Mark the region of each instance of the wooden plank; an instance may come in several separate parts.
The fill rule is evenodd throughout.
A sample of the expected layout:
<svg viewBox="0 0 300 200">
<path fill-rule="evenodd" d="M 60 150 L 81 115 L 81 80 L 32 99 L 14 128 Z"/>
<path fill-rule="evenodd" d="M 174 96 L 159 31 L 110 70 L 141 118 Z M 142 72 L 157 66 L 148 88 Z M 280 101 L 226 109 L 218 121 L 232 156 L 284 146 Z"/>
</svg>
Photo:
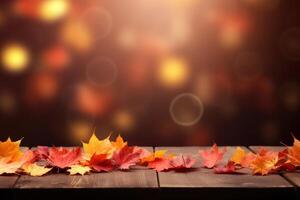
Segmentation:
<svg viewBox="0 0 300 200">
<path fill-rule="evenodd" d="M 297 172 L 286 172 L 282 174 L 282 175 L 290 181 L 295 185 L 298 187 L 300 187 L 300 170 L 295 171 Z M 281 146 L 250 146 L 249 148 L 255 152 L 257 152 L 260 148 L 264 148 L 268 150 L 276 151 L 280 151 L 286 148 L 287 147 Z"/>
<path fill-rule="evenodd" d="M 193 155 L 196 159 L 196 169 L 188 171 L 184 173 L 179 173 L 174 171 L 160 172 L 158 174 L 160 187 L 167 190 L 171 194 L 174 189 L 178 189 L 196 192 L 203 196 L 219 198 L 232 199 L 232 195 L 238 194 L 243 196 L 243 199 L 260 198 L 270 197 L 273 195 L 284 196 L 289 194 L 292 200 L 294 196 L 293 191 L 295 190 L 291 184 L 279 175 L 257 176 L 253 176 L 248 169 L 242 169 L 243 174 L 214 174 L 213 170 L 209 169 L 201 168 L 201 161 L 198 151 L 206 149 L 209 147 L 158 147 L 154 149 L 157 150 L 167 149 L 171 153 L 179 154 L 180 153 Z M 225 164 L 231 156 L 235 148 L 236 147 L 226 147 L 227 151 L 224 156 L 223 161 L 219 164 Z M 243 148 L 248 151 L 244 146 Z"/>
<path fill-rule="evenodd" d="M 0 188 L 3 189 L 8 189 L 13 187 L 19 177 L 18 175 L 1 175 L 0 178 Z"/>
<path fill-rule="evenodd" d="M 15 186 L 15 188 L 21 189 L 26 188 L 26 189 L 43 188 L 154 188 L 158 187 L 156 171 L 148 170 L 143 167 L 136 167 L 128 171 L 115 171 L 107 173 L 92 173 L 88 175 L 82 176 L 80 175 L 70 176 L 66 174 L 52 174 L 40 177 L 33 177 L 24 175 L 20 177 Z M 147 147 L 148 150 L 153 151 L 153 147 Z"/>
</svg>

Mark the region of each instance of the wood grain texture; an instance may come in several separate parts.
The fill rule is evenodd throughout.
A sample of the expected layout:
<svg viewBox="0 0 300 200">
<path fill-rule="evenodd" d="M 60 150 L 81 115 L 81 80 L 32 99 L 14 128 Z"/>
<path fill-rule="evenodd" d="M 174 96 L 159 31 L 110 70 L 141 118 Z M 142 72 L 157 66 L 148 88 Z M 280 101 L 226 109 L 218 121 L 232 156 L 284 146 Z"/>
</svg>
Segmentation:
<svg viewBox="0 0 300 200">
<path fill-rule="evenodd" d="M 287 181 L 279 175 L 259 176 L 253 176 L 248 169 L 243 169 L 240 171 L 244 174 L 214 174 L 213 170 L 209 169 L 202 168 L 198 168 L 188 172 L 182 173 L 171 171 L 158 173 L 159 179 L 160 187 L 165 188 L 292 188 L 293 186 Z M 200 161 L 199 150 L 203 150 L 209 147 L 158 147 L 154 149 L 156 150 L 167 149 L 171 153 L 179 154 L 180 153 L 193 155 L 197 160 L 195 167 L 200 167 L 201 165 Z M 226 147 L 227 150 L 221 163 L 219 164 L 225 164 L 231 156 L 235 148 L 236 147 Z M 245 147 L 244 149 L 248 151 Z"/>
<path fill-rule="evenodd" d="M 295 172 L 286 172 L 282 174 L 283 176 L 289 180 L 294 184 L 299 187 L 300 187 L 300 170 L 299 170 Z M 263 148 L 274 151 L 280 151 L 286 148 L 287 147 L 281 146 L 250 146 L 250 149 L 254 151 L 255 152 L 256 152 L 261 148 Z"/>
<path fill-rule="evenodd" d="M 1 189 L 5 189 L 12 188 L 16 182 L 19 177 L 18 175 L 1 175 L 0 178 L 0 187 Z"/>
<path fill-rule="evenodd" d="M 15 188 L 27 188 L 31 189 L 36 188 L 154 188 L 158 187 L 156 171 L 149 170 L 144 167 L 136 167 L 128 171 L 114 171 L 107 173 L 92 173 L 88 175 L 83 176 L 79 175 L 70 176 L 66 174 L 50 174 L 45 176 L 39 177 L 33 177 L 24 175 L 20 177 L 15 186 Z M 148 151 L 153 151 L 153 147 L 147 147 Z"/>
</svg>

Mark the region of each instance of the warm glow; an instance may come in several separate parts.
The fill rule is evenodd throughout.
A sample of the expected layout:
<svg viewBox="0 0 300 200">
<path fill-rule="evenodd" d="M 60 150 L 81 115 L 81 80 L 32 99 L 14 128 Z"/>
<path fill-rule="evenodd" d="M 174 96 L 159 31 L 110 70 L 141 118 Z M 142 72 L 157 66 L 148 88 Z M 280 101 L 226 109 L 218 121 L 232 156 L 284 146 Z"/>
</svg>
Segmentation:
<svg viewBox="0 0 300 200">
<path fill-rule="evenodd" d="M 177 58 L 168 58 L 162 62 L 159 69 L 159 79 L 163 85 L 170 87 L 177 87 L 183 85 L 186 81 L 188 77 L 189 73 L 186 62 L 184 60 Z"/>
<path fill-rule="evenodd" d="M 116 113 L 114 117 L 114 122 L 115 126 L 123 130 L 128 130 L 133 127 L 134 123 L 134 119 L 132 115 L 127 111 L 120 111 Z"/>
<path fill-rule="evenodd" d="M 50 22 L 57 20 L 65 16 L 69 9 L 69 2 L 66 0 L 45 0 L 43 1 L 42 1 L 40 6 L 39 9 L 39 16 L 40 16 L 42 20 Z"/>
<path fill-rule="evenodd" d="M 27 49 L 23 46 L 18 44 L 10 44 L 3 49 L 2 54 L 2 61 L 4 68 L 8 71 L 15 73 L 23 71 L 27 67 L 29 60 L 29 53 Z"/>
<path fill-rule="evenodd" d="M 86 52 L 91 47 L 92 43 L 92 39 L 91 34 L 83 23 L 80 22 L 75 20 L 70 20 L 66 22 L 62 28 L 61 36 L 63 41 L 70 47 L 77 51 L 82 52 Z"/>
</svg>

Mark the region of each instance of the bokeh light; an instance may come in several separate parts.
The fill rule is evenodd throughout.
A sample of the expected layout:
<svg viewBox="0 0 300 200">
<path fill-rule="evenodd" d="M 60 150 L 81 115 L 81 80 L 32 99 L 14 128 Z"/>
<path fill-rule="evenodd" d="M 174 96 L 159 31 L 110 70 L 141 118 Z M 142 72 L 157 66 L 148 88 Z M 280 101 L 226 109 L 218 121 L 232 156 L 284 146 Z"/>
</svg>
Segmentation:
<svg viewBox="0 0 300 200">
<path fill-rule="evenodd" d="M 17 103 L 15 98 L 11 92 L 4 92 L 4 91 L 0 93 L 0 112 L 1 112 L 7 115 L 11 114 L 17 110 L 16 105 Z"/>
<path fill-rule="evenodd" d="M 189 69 L 187 64 L 186 61 L 181 58 L 173 57 L 169 57 L 163 60 L 162 61 L 158 69 L 158 78 L 162 85 L 166 86 L 167 87 L 179 87 L 185 84 L 188 79 L 189 73 Z"/>
<path fill-rule="evenodd" d="M 44 0 L 40 2 L 39 9 L 38 8 L 39 17 L 43 20 L 47 22 L 52 22 L 57 20 L 60 19 L 66 15 L 69 10 L 70 7 L 69 0 Z M 27 3 L 29 4 L 28 1 Z"/>
<path fill-rule="evenodd" d="M 175 123 L 179 125 L 186 126 L 190 126 L 194 125 L 199 122 L 202 117 L 204 111 L 204 107 L 203 104 L 199 98 L 193 94 L 189 93 L 184 93 L 175 97 L 172 101 L 169 108 L 171 116 Z"/>
<path fill-rule="evenodd" d="M 71 141 L 75 142 L 82 141 L 86 141 L 90 136 L 93 131 L 94 127 L 93 128 L 93 123 L 90 122 L 86 120 L 75 120 L 70 122 L 69 121 L 68 127 L 71 140 Z"/>
<path fill-rule="evenodd" d="M 114 126 L 118 129 L 124 131 L 128 131 L 132 129 L 134 127 L 135 123 L 135 119 L 132 113 L 126 110 L 119 110 L 114 114 L 113 119 Z"/>
<path fill-rule="evenodd" d="M 27 67 L 29 63 L 30 59 L 30 54 L 28 50 L 24 45 L 17 43 L 11 43 L 13 44 L 9 44 L 3 47 L 1 54 L 1 58 L 4 69 L 9 72 L 15 73 L 19 73 L 25 70 Z"/>
<path fill-rule="evenodd" d="M 71 48 L 80 53 L 84 53 L 91 49 L 92 43 L 92 36 L 90 32 L 83 23 L 77 20 L 73 19 L 70 20 L 67 20 L 63 25 L 61 31 L 61 38 L 64 43 Z"/>
<path fill-rule="evenodd" d="M 300 36 L 298 0 L 138 0 L 115 1 L 81 0 L 29 0 L 1 1 L 0 16 L 0 118 L 0 131 L 3 137 L 7 137 L 6 133 L 15 133 L 27 135 L 31 144 L 52 142 L 50 144 L 71 145 L 91 135 L 90 129 L 96 128 L 98 134 L 104 137 L 112 130 L 117 133 L 128 134 L 130 140 L 140 145 L 150 146 L 161 145 L 207 145 L 214 141 L 221 145 L 239 145 L 264 144 L 276 145 L 281 141 L 286 142 L 290 137 L 289 132 L 299 133 L 300 85 Z M 38 137 L 41 131 L 44 137 Z"/>
</svg>

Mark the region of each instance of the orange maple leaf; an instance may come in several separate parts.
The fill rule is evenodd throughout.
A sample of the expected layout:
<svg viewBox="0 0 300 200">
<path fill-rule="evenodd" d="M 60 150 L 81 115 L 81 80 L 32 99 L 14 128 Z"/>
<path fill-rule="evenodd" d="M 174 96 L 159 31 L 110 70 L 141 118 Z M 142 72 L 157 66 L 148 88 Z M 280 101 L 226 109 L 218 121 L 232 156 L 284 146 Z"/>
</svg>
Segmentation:
<svg viewBox="0 0 300 200">
<path fill-rule="evenodd" d="M 253 174 L 267 175 L 268 174 L 274 170 L 276 169 L 276 165 L 278 161 L 278 152 L 268 151 L 264 149 L 261 149 L 256 156 L 252 161 L 249 166 L 252 170 Z"/>
<path fill-rule="evenodd" d="M 119 135 L 118 135 L 115 141 L 116 142 L 112 142 L 113 147 L 118 150 L 122 149 L 123 147 L 127 145 L 127 142 L 124 142 L 123 138 Z"/>
<path fill-rule="evenodd" d="M 89 140 L 89 142 L 87 143 L 82 142 L 83 144 L 83 148 L 87 158 L 89 159 L 90 158 L 95 154 L 106 154 L 109 156 L 111 156 L 114 150 L 114 148 L 110 140 L 110 136 L 100 141 L 94 133 Z"/>
<path fill-rule="evenodd" d="M 294 165 L 296 167 L 300 167 L 300 141 L 298 140 L 294 137 L 294 142 L 292 147 L 288 148 L 288 154 L 289 160 L 293 166 Z"/>
<path fill-rule="evenodd" d="M 21 150 L 20 151 L 20 146 L 21 140 L 20 140 L 13 142 L 9 137 L 5 142 L 1 142 L 0 140 L 0 159 L 5 162 L 12 162 L 19 161 L 23 154 Z"/>
</svg>

